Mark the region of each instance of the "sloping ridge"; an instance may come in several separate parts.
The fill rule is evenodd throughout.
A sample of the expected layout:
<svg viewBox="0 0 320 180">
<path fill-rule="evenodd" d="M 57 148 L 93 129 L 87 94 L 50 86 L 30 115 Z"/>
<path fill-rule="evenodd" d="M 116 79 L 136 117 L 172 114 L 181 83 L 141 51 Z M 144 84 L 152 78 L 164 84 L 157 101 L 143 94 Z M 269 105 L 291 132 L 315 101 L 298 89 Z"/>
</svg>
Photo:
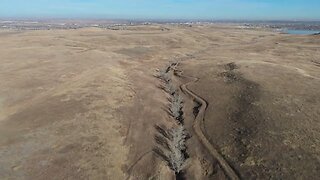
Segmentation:
<svg viewBox="0 0 320 180">
<path fill-rule="evenodd" d="M 201 129 L 202 124 L 204 120 L 205 113 L 208 106 L 208 103 L 202 98 L 187 88 L 189 84 L 197 82 L 200 78 L 191 77 L 182 75 L 182 71 L 181 73 L 180 71 L 179 76 L 188 78 L 192 78 L 193 80 L 180 86 L 182 92 L 191 97 L 195 101 L 200 104 L 199 111 L 199 112 L 196 117 L 193 126 L 193 128 L 200 141 L 206 148 L 209 152 L 218 162 L 221 167 L 224 171 L 228 178 L 232 180 L 239 180 L 240 178 L 228 163 L 218 151 L 216 150 L 205 136 Z"/>
</svg>

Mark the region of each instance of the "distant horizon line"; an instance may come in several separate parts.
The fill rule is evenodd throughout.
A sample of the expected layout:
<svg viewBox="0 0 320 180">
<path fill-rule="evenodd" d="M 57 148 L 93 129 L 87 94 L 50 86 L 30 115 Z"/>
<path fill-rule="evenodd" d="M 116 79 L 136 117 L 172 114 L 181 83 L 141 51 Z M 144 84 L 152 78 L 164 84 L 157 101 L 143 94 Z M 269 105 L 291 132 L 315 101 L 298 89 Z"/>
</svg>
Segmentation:
<svg viewBox="0 0 320 180">
<path fill-rule="evenodd" d="M 303 19 L 305 18 L 297 19 L 299 18 L 293 19 L 262 19 L 264 18 L 258 19 L 260 18 L 254 19 L 246 19 L 218 18 L 116 18 L 96 17 L 1 17 L 0 15 L 0 20 L 4 21 L 7 20 L 15 20 L 19 21 L 26 20 L 38 20 L 42 21 L 49 20 L 95 20 L 100 21 L 98 20 L 104 21 L 102 20 L 119 21 L 170 21 L 198 21 L 203 22 L 207 21 L 212 22 L 217 22 L 221 21 L 228 22 L 244 22 L 246 21 L 251 22 L 260 21 L 271 22 L 269 21 L 278 22 L 320 22 L 320 19 Z"/>
</svg>

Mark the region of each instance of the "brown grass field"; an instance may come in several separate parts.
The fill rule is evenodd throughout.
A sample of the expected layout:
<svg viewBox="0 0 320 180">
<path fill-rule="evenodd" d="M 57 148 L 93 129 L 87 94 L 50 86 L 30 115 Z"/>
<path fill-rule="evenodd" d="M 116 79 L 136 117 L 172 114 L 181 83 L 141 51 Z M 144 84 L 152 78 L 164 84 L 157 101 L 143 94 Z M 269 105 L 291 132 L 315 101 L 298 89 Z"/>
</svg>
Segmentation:
<svg viewBox="0 0 320 180">
<path fill-rule="evenodd" d="M 53 179 L 96 179 L 129 180 L 162 179 L 318 179 L 320 170 L 320 36 L 312 35 L 288 35 L 261 29 L 241 29 L 234 25 L 198 25 L 191 27 L 176 25 L 152 25 L 128 27 L 124 30 L 113 30 L 94 28 L 86 28 L 74 30 L 48 30 L 32 31 L 0 30 L 0 179 L 28 179 L 32 180 Z M 186 149 L 181 172 L 175 175 L 172 168 L 155 148 L 166 148 L 171 142 L 175 142 L 171 136 L 165 137 L 170 128 L 183 127 L 187 135 L 183 139 Z M 170 115 L 171 102 L 174 97 L 160 87 L 175 86 L 175 92 L 182 96 L 183 102 L 179 117 L 183 119 L 183 123 L 176 122 Z M 170 70 L 165 74 L 171 77 L 169 83 L 157 77 L 157 73 L 168 66 Z"/>
</svg>

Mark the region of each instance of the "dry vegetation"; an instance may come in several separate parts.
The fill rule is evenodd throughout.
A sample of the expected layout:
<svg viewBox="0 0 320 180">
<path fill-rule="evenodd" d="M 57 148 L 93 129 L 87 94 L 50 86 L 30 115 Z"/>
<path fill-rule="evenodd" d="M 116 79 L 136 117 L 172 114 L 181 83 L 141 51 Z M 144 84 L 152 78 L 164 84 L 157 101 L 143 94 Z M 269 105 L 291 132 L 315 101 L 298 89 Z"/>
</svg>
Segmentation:
<svg viewBox="0 0 320 180">
<path fill-rule="evenodd" d="M 22 31 L 0 30 L 0 179 L 126 179 L 130 180 L 143 179 L 230 179 L 230 172 L 236 172 L 234 177 L 242 179 L 318 179 L 320 167 L 320 71 L 319 67 L 320 47 L 320 36 L 301 36 L 281 34 L 261 29 L 241 29 L 236 26 L 219 24 L 221 25 L 195 25 L 191 27 L 176 25 L 154 25 L 132 26 L 117 31 L 110 29 L 88 28 L 72 30 L 56 30 Z M 155 69 L 162 67 L 157 73 L 157 78 L 153 77 Z"/>
<path fill-rule="evenodd" d="M 187 156 L 188 158 L 187 152 L 186 141 L 188 136 L 185 128 L 183 124 L 183 99 L 179 92 L 179 89 L 174 86 L 172 78 L 173 74 L 173 70 L 177 63 L 171 63 L 170 65 L 166 66 L 163 70 L 159 70 L 159 73 L 156 77 L 163 81 L 162 86 L 166 93 L 170 96 L 169 100 L 170 104 L 168 108 L 168 111 L 172 119 L 176 121 L 172 128 L 168 129 L 155 126 L 158 133 L 155 137 L 156 142 L 158 145 L 154 150 L 154 152 L 167 162 L 169 167 L 174 171 L 176 175 L 176 179 L 182 178 L 183 174 L 182 171 L 184 167 Z"/>
</svg>

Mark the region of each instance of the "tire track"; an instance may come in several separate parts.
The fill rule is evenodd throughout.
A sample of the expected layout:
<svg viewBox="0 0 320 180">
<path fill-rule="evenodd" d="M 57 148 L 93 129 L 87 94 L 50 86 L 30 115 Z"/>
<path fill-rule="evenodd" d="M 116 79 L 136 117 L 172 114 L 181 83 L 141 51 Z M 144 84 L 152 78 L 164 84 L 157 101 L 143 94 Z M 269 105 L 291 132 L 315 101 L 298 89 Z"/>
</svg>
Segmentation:
<svg viewBox="0 0 320 180">
<path fill-rule="evenodd" d="M 180 88 L 183 93 L 189 96 L 200 105 L 198 114 L 197 115 L 194 122 L 193 127 L 194 130 L 200 141 L 206 148 L 213 157 L 217 160 L 219 164 L 222 168 L 227 176 L 232 180 L 239 180 L 240 178 L 223 157 L 212 145 L 209 141 L 205 136 L 201 128 L 203 125 L 205 113 L 208 106 L 208 103 L 202 98 L 190 90 L 189 91 L 188 85 L 196 82 L 200 79 L 199 78 L 188 76 L 186 76 L 182 75 L 182 70 L 178 73 L 180 77 L 190 78 L 194 80 L 187 83 L 181 85 Z"/>
<path fill-rule="evenodd" d="M 126 180 L 129 180 L 130 179 L 133 168 L 145 157 L 150 153 L 154 152 L 151 150 L 148 151 L 144 153 L 136 160 L 135 160 L 133 164 L 128 168 L 127 173 L 128 174 Z"/>
</svg>

